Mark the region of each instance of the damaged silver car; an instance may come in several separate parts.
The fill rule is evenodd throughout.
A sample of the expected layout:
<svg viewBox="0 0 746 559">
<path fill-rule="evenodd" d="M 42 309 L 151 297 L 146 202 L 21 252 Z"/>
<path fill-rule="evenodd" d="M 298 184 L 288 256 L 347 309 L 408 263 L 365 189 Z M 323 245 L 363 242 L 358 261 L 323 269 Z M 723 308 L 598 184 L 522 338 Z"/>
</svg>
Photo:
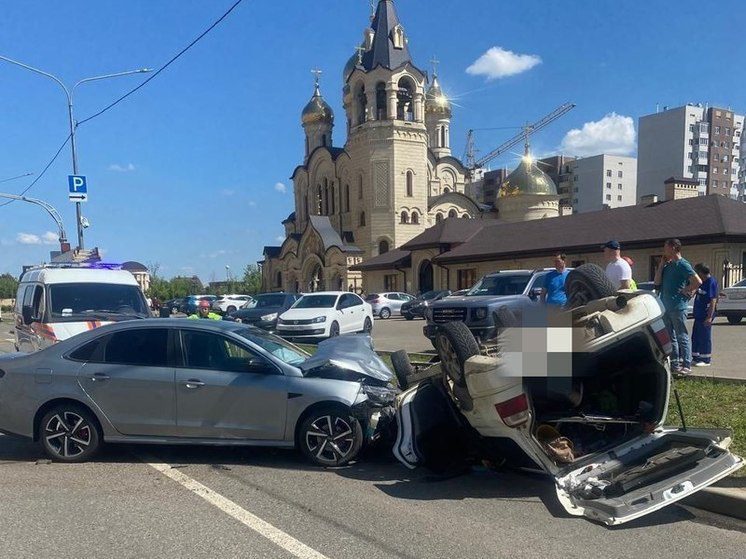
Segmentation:
<svg viewBox="0 0 746 559">
<path fill-rule="evenodd" d="M 628 522 L 680 500 L 741 468 L 745 461 L 729 452 L 730 433 L 725 430 L 688 428 L 680 405 L 682 428 L 664 427 L 672 385 L 669 356 L 671 345 L 659 301 L 649 293 L 628 291 L 593 300 L 586 300 L 576 308 L 537 319 L 529 314 L 503 331 L 495 354 L 486 355 L 463 322 L 446 323 L 436 339 L 441 362 L 418 371 L 399 354 L 393 358 L 404 391 L 398 398 L 397 420 L 400 428 L 393 453 L 408 467 L 424 466 L 440 472 L 458 471 L 472 463 L 509 464 L 544 472 L 554 478 L 559 501 L 570 514 L 583 516 L 611 525 Z"/>
<path fill-rule="evenodd" d="M 299 448 L 317 466 L 341 466 L 353 460 L 366 442 L 377 439 L 392 423 L 396 390 L 392 385 L 393 375 L 372 349 L 369 336 L 347 336 L 321 342 L 314 357 L 284 339 L 252 327 L 228 321 L 150 319 L 109 325 L 79 335 L 33 354 L 11 354 L 0 356 L 0 431 L 36 440 L 52 459 L 65 462 L 82 462 L 92 457 L 103 443 L 137 443 L 227 445 L 258 445 Z"/>
</svg>

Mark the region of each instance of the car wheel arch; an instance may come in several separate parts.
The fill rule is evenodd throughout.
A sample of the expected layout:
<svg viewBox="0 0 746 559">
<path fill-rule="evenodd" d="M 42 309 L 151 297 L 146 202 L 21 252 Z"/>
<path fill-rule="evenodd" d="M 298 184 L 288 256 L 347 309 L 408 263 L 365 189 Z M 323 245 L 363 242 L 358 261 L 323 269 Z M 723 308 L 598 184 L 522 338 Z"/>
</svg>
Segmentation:
<svg viewBox="0 0 746 559">
<path fill-rule="evenodd" d="M 103 441 L 105 434 L 102 423 L 95 410 L 89 405 L 79 400 L 67 397 L 61 397 L 52 399 L 44 403 L 36 412 L 33 421 L 33 441 L 37 443 L 39 439 L 38 434 L 41 420 L 49 410 L 60 405 L 67 404 L 82 408 L 90 414 L 96 423 L 96 426 Z"/>
</svg>

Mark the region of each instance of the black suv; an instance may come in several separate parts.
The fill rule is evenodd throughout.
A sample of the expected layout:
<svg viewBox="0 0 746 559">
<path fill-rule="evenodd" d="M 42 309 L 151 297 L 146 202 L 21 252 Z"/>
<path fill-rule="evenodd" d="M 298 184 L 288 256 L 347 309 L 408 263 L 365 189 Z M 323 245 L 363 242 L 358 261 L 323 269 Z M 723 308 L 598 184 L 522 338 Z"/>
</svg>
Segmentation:
<svg viewBox="0 0 746 559">
<path fill-rule="evenodd" d="M 545 277 L 553 268 L 533 270 L 509 270 L 496 272 L 485 275 L 467 294 L 457 297 L 451 296 L 431 304 L 425 315 L 428 323 L 423 328 L 424 335 L 434 342 L 440 325 L 454 321 L 464 322 L 477 339 L 484 342 L 495 337 L 499 328 L 507 326 L 501 316 L 507 308 L 514 316 L 520 316 L 526 305 L 534 304 L 539 301 Z"/>
<path fill-rule="evenodd" d="M 404 303 L 401 307 L 401 315 L 407 320 L 411 320 L 416 317 L 425 318 L 425 312 L 428 307 L 436 301 L 438 301 L 450 295 L 452 291 L 446 290 L 433 290 L 422 294 L 415 299 Z"/>
<path fill-rule="evenodd" d="M 232 320 L 255 326 L 267 331 L 275 332 L 277 324 L 278 316 L 287 310 L 300 298 L 301 294 L 287 293 L 266 293 L 254 296 L 255 301 L 251 303 L 252 307 L 239 309 L 224 316 L 224 320 Z"/>
</svg>

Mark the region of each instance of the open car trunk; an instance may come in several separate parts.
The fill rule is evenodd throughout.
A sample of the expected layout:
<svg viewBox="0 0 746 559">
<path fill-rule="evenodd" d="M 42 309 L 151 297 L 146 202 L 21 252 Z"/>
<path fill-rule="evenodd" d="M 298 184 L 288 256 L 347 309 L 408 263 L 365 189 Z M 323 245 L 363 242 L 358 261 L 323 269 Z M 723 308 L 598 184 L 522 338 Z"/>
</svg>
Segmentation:
<svg viewBox="0 0 746 559">
<path fill-rule="evenodd" d="M 624 523 L 664 507 L 716 482 L 742 466 L 744 461 L 728 452 L 729 432 L 722 430 L 680 430 L 660 427 L 666 416 L 669 396 L 669 372 L 641 333 L 626 339 L 602 351 L 576 357 L 572 367 L 577 376 L 563 384 L 526 379 L 526 387 L 532 397 L 536 416 L 532 435 L 554 464 L 550 469 L 556 480 L 558 498 L 569 513 L 586 516 L 609 525 Z M 549 444 L 559 438 L 565 439 L 564 453 L 562 444 Z"/>
</svg>

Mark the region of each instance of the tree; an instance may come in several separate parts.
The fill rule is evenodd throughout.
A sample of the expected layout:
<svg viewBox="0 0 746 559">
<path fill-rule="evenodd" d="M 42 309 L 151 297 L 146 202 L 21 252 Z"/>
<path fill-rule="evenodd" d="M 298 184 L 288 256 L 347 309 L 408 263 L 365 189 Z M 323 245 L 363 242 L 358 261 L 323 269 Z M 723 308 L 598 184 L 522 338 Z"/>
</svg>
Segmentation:
<svg viewBox="0 0 746 559">
<path fill-rule="evenodd" d="M 242 280 L 242 292 L 248 294 L 255 294 L 261 292 L 262 276 L 260 268 L 255 264 L 247 264 L 244 270 L 244 274 Z"/>
<path fill-rule="evenodd" d="M 18 282 L 16 278 L 10 274 L 6 273 L 1 275 L 0 276 L 0 299 L 4 299 L 15 298 L 18 286 Z"/>
</svg>

